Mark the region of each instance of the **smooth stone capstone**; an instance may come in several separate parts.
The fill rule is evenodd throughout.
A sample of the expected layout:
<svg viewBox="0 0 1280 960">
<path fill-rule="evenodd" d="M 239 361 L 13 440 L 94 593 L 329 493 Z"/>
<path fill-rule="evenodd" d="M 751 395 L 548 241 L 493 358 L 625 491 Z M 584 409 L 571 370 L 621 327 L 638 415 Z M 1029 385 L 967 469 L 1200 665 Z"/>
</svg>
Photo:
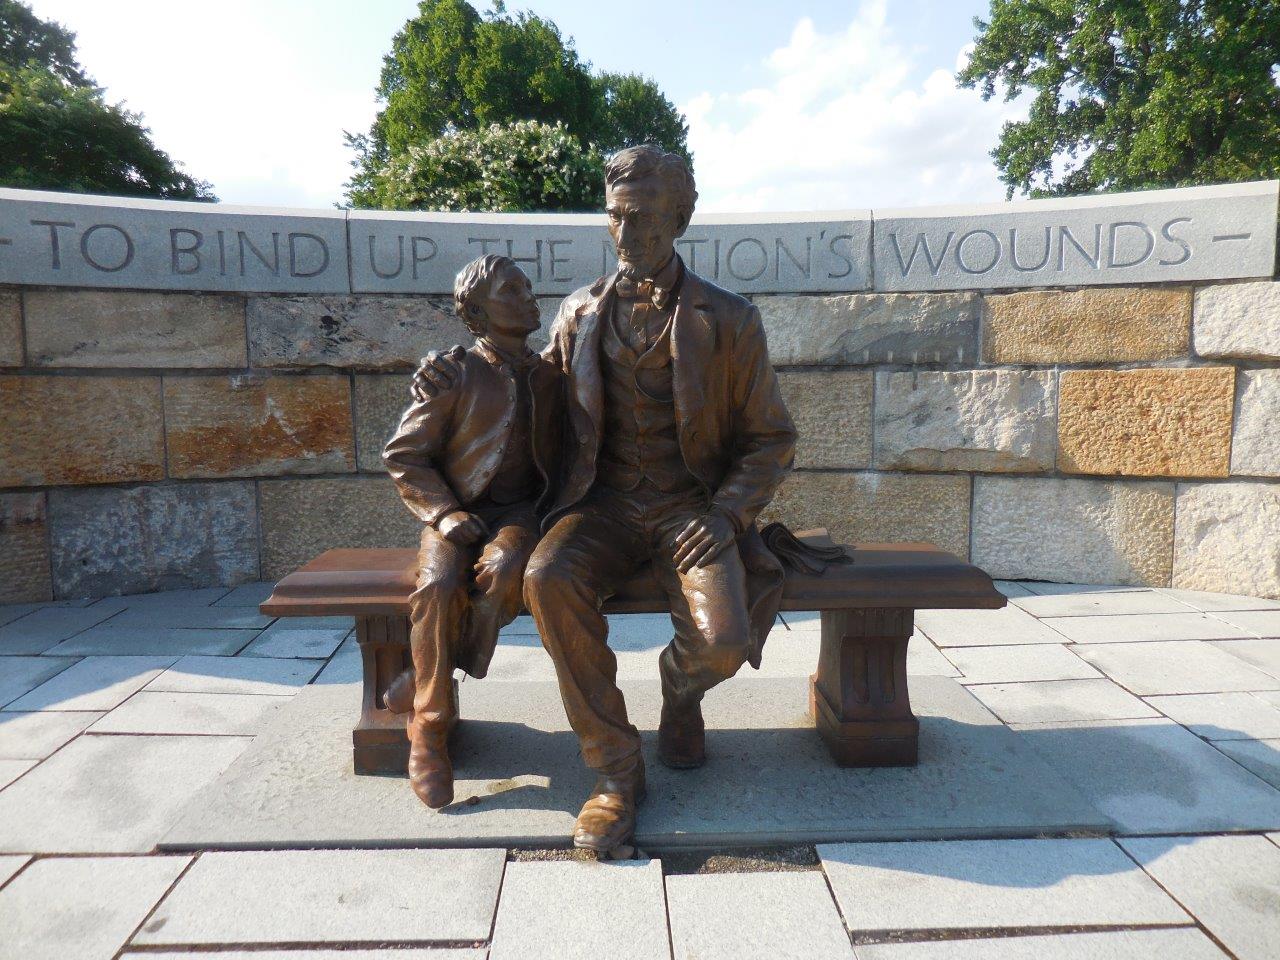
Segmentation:
<svg viewBox="0 0 1280 960">
<path fill-rule="evenodd" d="M 48 547 L 45 497 L 42 492 L 0 494 L 0 604 L 52 600 L 52 585 Z"/>
<path fill-rule="evenodd" d="M 1178 485 L 1177 516 L 1172 585 L 1178 588 L 1254 595 L 1258 597 L 1280 599 L 1280 538 L 1274 535 L 1280 528 L 1280 485 L 1257 482 L 1234 482 L 1223 484 L 1191 483 Z"/>
<path fill-rule="evenodd" d="M 652 666 L 645 676 L 621 678 L 631 719 L 644 731 L 649 794 L 640 811 L 637 839 L 641 847 L 784 843 L 866 838 L 1036 834 L 1045 830 L 1106 829 L 1107 823 L 951 678 L 920 675 L 912 679 L 912 706 L 921 719 L 920 764 L 913 768 L 847 769 L 835 766 L 807 716 L 808 680 L 803 677 L 769 679 L 741 676 L 712 690 L 705 703 L 710 760 L 702 770 L 671 772 L 659 763 L 654 752 L 661 695 Z M 462 723 L 454 752 L 456 804 L 440 814 L 426 812 L 402 777 L 357 776 L 352 772 L 350 739 L 361 693 L 356 685 L 308 686 L 280 710 L 218 787 L 189 808 L 163 842 L 167 848 L 214 848 L 230 846 L 385 845 L 407 840 L 428 845 L 558 846 L 567 843 L 593 777 L 583 766 L 554 682 L 467 682 L 462 687 Z"/>
<path fill-rule="evenodd" d="M 209 853 L 202 856 L 140 930 L 133 942 L 146 945 L 295 944 L 343 942 L 476 941 L 489 937 L 506 855 L 500 850 L 381 850 L 377 851 L 295 850 Z"/>
<path fill-rule="evenodd" d="M 90 857 L 43 859 L 31 865 L 0 893 L 0 930 L 4 930 L 3 955 L 28 960 L 109 960 L 116 955 L 190 861 L 190 857 L 166 856 L 162 857 Z"/>
<path fill-rule="evenodd" d="M 0 792 L 0 852 L 79 853 L 89 852 L 140 853 L 150 852 L 192 797 L 213 782 L 251 741 L 243 737 L 177 736 L 99 736 L 82 735 L 16 782 Z"/>
<path fill-rule="evenodd" d="M 1174 722 L 1161 719 L 1136 719 L 1014 725 L 1021 739 L 1090 799 L 1095 806 L 1113 820 L 1121 834 L 1145 834 L 1280 829 L 1280 793 Z"/>
<path fill-rule="evenodd" d="M 1219 284 L 1202 287 L 1195 293 L 1194 322 L 1194 345 L 1196 353 L 1206 358 L 1223 359 L 1280 360 L 1280 281 L 1260 281 L 1248 283 Z"/>
<path fill-rule="evenodd" d="M 840 296 L 760 296 L 753 299 L 761 313 L 773 364 L 794 365 L 971 362 L 977 357 L 978 333 L 978 302 L 971 293 L 921 294 L 859 294 Z"/>
<path fill-rule="evenodd" d="M 1189 916 L 1128 858 L 1110 839 L 1037 839 L 821 845 L 817 851 L 847 925 L 852 932 L 1074 926 L 1188 924 Z"/>
<path fill-rule="evenodd" d="M 41 367 L 110 368 L 240 368 L 247 365 L 244 298 L 237 296 L 83 289 L 79 290 L 28 290 L 24 295 L 27 341 L 31 365 Z"/>
<path fill-rule="evenodd" d="M 993 577 L 1083 583 L 1101 583 L 1168 586 L 1174 525 L 1174 487 L 1172 483 L 979 476 L 974 481 L 972 562 Z"/>
<path fill-rule="evenodd" d="M 875 459 L 878 468 L 934 471 L 1037 472 L 1054 468 L 1057 386 L 1053 372 L 998 370 L 953 372 L 877 372 L 876 377 L 875 427 Z"/>
<path fill-rule="evenodd" d="M 140 593 L 173 588 L 239 583 L 258 579 L 258 524 L 254 484 L 248 480 L 123 488 L 56 489 L 50 492 L 50 522 L 55 593 L 63 597 L 96 596 L 113 593 Z"/>
<path fill-rule="evenodd" d="M 1224 960 L 1224 954 L 1206 935 L 1194 928 L 1108 931 L 1104 932 L 1002 937 L 995 939 L 948 939 L 938 941 L 858 945 L 858 960 L 1147 960 L 1157 957 L 1167 960 Z"/>
<path fill-rule="evenodd" d="M 790 371 L 779 373 L 778 380 L 783 399 L 798 431 L 795 458 L 796 467 L 863 468 L 871 466 L 872 440 L 873 377 L 869 371 Z"/>
<path fill-rule="evenodd" d="M 1237 387 L 1236 416 L 1231 447 L 1231 474 L 1236 475 L 1280 477 L 1280 434 L 1275 429 L 1275 419 L 1280 407 L 1280 369 L 1240 370 L 1237 374 Z"/>
<path fill-rule="evenodd" d="M 494 927 L 490 960 L 595 960 L 613 950 L 631 960 L 664 960 L 671 957 L 664 906 L 662 866 L 658 860 L 609 863 L 563 861 L 515 862 L 508 865 Z"/>
<path fill-rule="evenodd" d="M 1192 913 L 1198 921 L 1240 960 L 1270 960 L 1280 953 L 1280 848 L 1261 836 L 1221 836 L 1211 837 L 1124 838 L 1119 842 L 1142 866 Z"/>
<path fill-rule="evenodd" d="M 667 876 L 665 884 L 674 960 L 853 960 L 852 947 L 823 876 L 818 870 L 787 872 L 762 872 Z"/>
</svg>

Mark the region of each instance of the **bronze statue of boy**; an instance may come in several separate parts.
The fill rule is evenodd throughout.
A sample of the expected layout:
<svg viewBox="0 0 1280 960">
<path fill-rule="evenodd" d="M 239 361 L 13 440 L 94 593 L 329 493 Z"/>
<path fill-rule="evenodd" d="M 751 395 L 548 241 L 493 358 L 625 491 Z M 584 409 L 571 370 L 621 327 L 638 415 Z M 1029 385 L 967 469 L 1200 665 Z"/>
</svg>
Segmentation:
<svg viewBox="0 0 1280 960">
<path fill-rule="evenodd" d="M 526 338 L 541 325 L 529 278 L 508 257 L 488 255 L 471 262 L 457 275 L 454 292 L 455 309 L 477 340 L 471 348 L 453 353 L 457 374 L 449 386 L 410 404 L 382 456 L 406 506 L 423 521 L 417 587 L 410 600 L 412 668 L 392 685 L 386 704 L 397 712 L 411 708 L 407 724 L 410 747 L 408 771 L 414 792 L 428 807 L 441 808 L 453 800 L 453 773 L 446 740 L 458 717 L 452 674 L 456 667 L 479 679 L 485 676 L 500 629 L 520 613 L 523 572 L 538 539 L 539 519 L 552 495 L 561 417 L 561 373 L 528 347 Z"/>
</svg>

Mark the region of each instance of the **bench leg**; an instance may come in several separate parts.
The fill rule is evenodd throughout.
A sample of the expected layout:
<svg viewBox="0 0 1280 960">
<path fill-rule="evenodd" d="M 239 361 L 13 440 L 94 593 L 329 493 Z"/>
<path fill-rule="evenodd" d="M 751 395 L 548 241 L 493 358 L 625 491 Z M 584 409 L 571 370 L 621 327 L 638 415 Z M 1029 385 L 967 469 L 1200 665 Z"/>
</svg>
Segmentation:
<svg viewBox="0 0 1280 960">
<path fill-rule="evenodd" d="M 838 766 L 907 766 L 916 764 L 919 724 L 910 708 L 906 667 L 907 644 L 913 631 L 913 609 L 856 609 L 821 611 L 821 645 L 817 672 L 811 677 L 810 708 L 817 728 Z"/>
</svg>

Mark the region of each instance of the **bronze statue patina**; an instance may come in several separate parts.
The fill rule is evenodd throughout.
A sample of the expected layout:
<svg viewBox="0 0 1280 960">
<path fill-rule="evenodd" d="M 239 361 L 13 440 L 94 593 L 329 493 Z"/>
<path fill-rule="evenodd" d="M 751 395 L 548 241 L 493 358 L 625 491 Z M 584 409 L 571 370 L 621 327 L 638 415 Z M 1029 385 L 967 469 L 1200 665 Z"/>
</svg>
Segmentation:
<svg viewBox="0 0 1280 960">
<path fill-rule="evenodd" d="M 599 777 L 575 824 L 574 845 L 604 852 L 629 840 L 646 780 L 639 733 L 629 721 L 600 603 L 641 566 L 650 563 L 670 602 L 675 635 L 659 659 L 663 699 L 658 742 L 659 759 L 674 769 L 699 767 L 706 759 L 701 701 L 707 689 L 734 675 L 745 661 L 758 667 L 760 647 L 776 613 L 783 577 L 779 562 L 761 543 L 754 521 L 791 468 L 796 432 L 781 398 L 758 310 L 745 299 L 696 276 L 673 249 L 690 222 L 697 193 L 687 161 L 649 145 L 622 150 L 606 164 L 606 211 L 619 269 L 564 299 L 543 356 L 567 378 L 564 459 L 560 482 L 525 574 L 524 599 L 556 668 L 562 698 L 586 763 Z M 458 362 L 437 354 L 417 372 L 414 388 L 423 395 L 450 388 L 460 374 Z"/>
<path fill-rule="evenodd" d="M 525 338 L 541 325 L 529 278 L 507 257 L 488 255 L 470 263 L 458 274 L 454 293 L 456 311 L 477 339 L 472 348 L 454 352 L 455 376 L 448 388 L 417 400 L 407 410 L 382 456 L 407 507 L 426 524 L 421 535 L 417 586 L 411 598 L 410 639 L 413 665 L 388 692 L 387 705 L 394 710 L 411 710 L 406 726 L 410 740 L 409 775 L 415 794 L 430 807 L 441 808 L 453 799 L 453 775 L 446 739 L 458 716 L 452 674 L 456 667 L 478 678 L 486 675 L 500 628 L 519 614 L 524 567 L 538 539 L 538 518 L 551 496 L 561 416 L 561 377 L 557 366 L 528 349 Z"/>
</svg>

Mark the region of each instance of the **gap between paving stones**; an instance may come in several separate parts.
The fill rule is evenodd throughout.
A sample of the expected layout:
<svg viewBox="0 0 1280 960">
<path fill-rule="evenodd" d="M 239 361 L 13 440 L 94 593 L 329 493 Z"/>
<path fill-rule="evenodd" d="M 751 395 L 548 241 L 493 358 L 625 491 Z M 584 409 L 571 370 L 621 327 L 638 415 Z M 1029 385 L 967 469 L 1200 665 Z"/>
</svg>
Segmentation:
<svg viewBox="0 0 1280 960">
<path fill-rule="evenodd" d="M 944 928 L 849 931 L 854 947 L 885 944 L 935 942 L 966 940 L 1009 939 L 1036 936 L 1082 934 L 1088 933 L 1157 931 L 1204 928 L 1197 923 L 1190 922 L 1181 924 L 1144 924 L 1033 926 L 1013 928 L 1003 927 Z"/>
</svg>

